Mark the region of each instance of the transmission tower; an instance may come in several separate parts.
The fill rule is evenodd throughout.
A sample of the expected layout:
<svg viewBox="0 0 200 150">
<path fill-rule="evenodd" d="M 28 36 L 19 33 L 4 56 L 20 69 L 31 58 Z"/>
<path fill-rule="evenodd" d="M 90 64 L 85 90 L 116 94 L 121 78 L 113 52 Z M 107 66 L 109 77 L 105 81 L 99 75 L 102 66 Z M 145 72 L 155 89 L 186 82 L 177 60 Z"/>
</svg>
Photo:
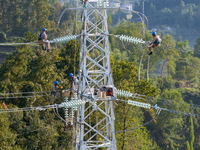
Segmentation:
<svg viewBox="0 0 200 150">
<path fill-rule="evenodd" d="M 114 123 L 115 117 L 114 118 L 113 102 L 116 98 L 114 88 L 111 71 L 110 60 L 109 41 L 108 36 L 107 13 L 107 9 L 98 9 L 98 7 L 107 7 L 109 1 L 105 0 L 98 1 L 92 0 L 82 0 L 83 7 L 88 8 L 95 8 L 93 9 L 84 9 L 82 12 L 82 31 L 80 52 L 80 56 L 79 83 L 78 91 L 81 93 L 81 100 L 88 102 L 80 107 L 79 108 L 77 114 L 76 138 L 76 142 L 75 146 L 77 150 L 100 149 L 109 149 L 116 150 L 116 144 Z M 98 97 L 94 93 L 94 89 L 100 88 L 103 84 L 112 87 L 113 96 Z M 91 122 L 91 118 L 95 118 L 98 114 L 98 119 L 92 119 L 96 122 Z"/>
</svg>

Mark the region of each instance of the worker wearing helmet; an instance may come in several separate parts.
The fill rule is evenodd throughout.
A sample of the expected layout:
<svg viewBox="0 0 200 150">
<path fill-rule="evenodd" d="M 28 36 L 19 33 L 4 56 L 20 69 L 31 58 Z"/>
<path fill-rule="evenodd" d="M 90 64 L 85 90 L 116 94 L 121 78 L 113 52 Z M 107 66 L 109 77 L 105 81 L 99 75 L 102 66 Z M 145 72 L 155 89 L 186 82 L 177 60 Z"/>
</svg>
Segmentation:
<svg viewBox="0 0 200 150">
<path fill-rule="evenodd" d="M 59 86 L 57 85 L 59 84 L 58 81 L 55 81 L 54 84 L 53 88 L 52 86 L 51 99 L 50 103 L 51 105 L 56 94 L 58 96 L 56 100 L 58 100 L 59 96 L 60 98 L 60 93 L 58 93 Z"/>
<path fill-rule="evenodd" d="M 42 45 L 42 49 L 45 50 L 46 50 L 47 47 L 47 51 L 50 51 L 50 43 L 47 39 L 47 33 L 46 35 L 47 29 L 45 28 L 43 28 L 42 33 L 41 32 L 38 38 L 38 43 L 41 43 L 46 45 L 46 47 L 45 49 Z"/>
<path fill-rule="evenodd" d="M 76 85 L 76 77 L 73 76 L 73 73 L 70 73 L 69 76 L 70 80 L 68 84 L 71 84 L 71 86 Z"/>
<path fill-rule="evenodd" d="M 155 33 L 157 32 L 152 32 L 153 39 L 151 43 L 150 43 L 148 47 L 149 47 L 149 49 L 150 53 L 147 55 L 152 55 L 152 49 L 153 47 L 155 52 L 155 47 L 158 46 L 160 46 L 161 42 L 161 41 L 160 37 Z"/>
<path fill-rule="evenodd" d="M 70 89 L 70 96 L 72 96 L 74 92 L 75 89 L 76 91 L 77 87 L 77 81 L 76 77 L 73 76 L 73 73 L 70 73 L 69 76 L 70 80 L 68 84 L 68 85 L 71 84 Z"/>
</svg>

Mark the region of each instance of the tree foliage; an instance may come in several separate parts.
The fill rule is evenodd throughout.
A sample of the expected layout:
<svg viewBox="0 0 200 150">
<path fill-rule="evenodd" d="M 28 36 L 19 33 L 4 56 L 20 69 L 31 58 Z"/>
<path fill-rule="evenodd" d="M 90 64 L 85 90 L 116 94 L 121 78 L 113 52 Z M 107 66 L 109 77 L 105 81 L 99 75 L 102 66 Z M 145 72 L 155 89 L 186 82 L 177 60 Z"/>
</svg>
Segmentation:
<svg viewBox="0 0 200 150">
<path fill-rule="evenodd" d="M 193 104 L 199 104 L 199 97 L 200 59 L 196 55 L 199 49 L 200 39 L 197 39 L 194 55 L 188 44 L 188 40 L 182 41 L 180 36 L 176 42 L 171 35 L 161 34 L 162 45 L 156 48 L 151 57 L 147 56 L 148 48 L 144 44 L 143 46 L 122 41 L 114 37 L 110 37 L 111 67 L 114 84 L 117 89 L 121 89 L 147 96 L 143 99 L 129 98 L 132 100 L 139 101 L 153 105 L 157 103 L 160 107 L 181 112 L 200 113 L 199 109 L 193 106 Z M 5 101 L 9 108 L 16 108 L 49 105 L 50 97 L 49 91 L 50 91 L 54 81 L 58 80 L 60 85 L 65 85 L 68 81 L 68 74 L 71 73 L 77 74 L 79 69 L 79 53 L 80 43 L 74 40 L 54 47 L 52 52 L 48 53 L 41 50 L 39 46 L 20 46 L 16 48 L 16 52 L 9 56 L 0 67 L 0 93 L 36 92 L 43 91 L 46 96 L 42 97 L 32 94 L 37 97 L 17 98 L 7 98 Z M 174 114 L 167 111 L 162 110 L 158 118 L 146 126 L 139 127 L 152 119 L 156 113 L 155 109 L 145 109 L 129 105 L 125 101 L 114 102 L 115 116 L 115 130 L 120 132 L 116 134 L 118 149 L 150 149 L 186 149 L 195 150 L 199 148 L 200 144 L 200 132 L 199 127 L 200 121 L 200 117 L 188 117 L 179 113 Z M 67 128 L 65 123 L 55 116 L 53 110 L 47 110 L 45 111 L 35 111 L 0 114 L 0 149 L 72 149 L 73 145 L 73 129 Z M 60 23 L 60 27 L 54 32 L 57 21 L 61 11 L 66 7 L 61 5 L 53 0 L 49 1 L 3 0 L 0 3 L 0 23 L 1 27 L 0 40 L 5 43 L 10 36 L 25 36 L 18 42 L 28 42 L 37 41 L 37 32 L 44 27 L 48 28 L 48 33 L 53 33 L 51 37 L 59 36 L 74 33 L 76 28 L 74 25 L 74 13 L 67 11 Z M 194 5 L 188 0 L 177 0 L 172 3 L 171 0 L 153 0 L 146 3 L 150 4 L 146 10 L 151 24 L 156 21 L 159 25 L 164 22 L 167 26 L 169 22 L 175 26 L 197 28 L 199 11 L 198 5 L 198 1 L 194 0 Z M 109 16 L 109 22 L 110 32 L 115 35 L 125 35 L 139 38 L 143 38 L 142 23 L 136 23 L 115 17 Z M 152 38 L 148 31 L 145 31 L 145 41 L 150 41 Z M 141 63 L 141 80 L 137 80 L 140 61 Z M 97 116 L 91 116 L 91 123 L 95 123 Z M 59 109 L 60 116 L 64 117 L 64 113 L 63 109 Z M 92 58 L 98 55 L 97 51 L 93 50 Z M 140 4 L 136 4 L 134 8 L 139 9 Z M 61 98 L 55 103 L 59 103 L 64 100 Z M 149 74 L 150 81 L 145 80 Z M 0 109 L 5 109 L 1 104 Z M 112 23 L 118 25 L 112 27 Z M 79 23 L 76 27 L 82 27 Z M 182 49 L 188 50 L 185 53 Z M 123 131 L 128 129 L 128 133 Z"/>
</svg>

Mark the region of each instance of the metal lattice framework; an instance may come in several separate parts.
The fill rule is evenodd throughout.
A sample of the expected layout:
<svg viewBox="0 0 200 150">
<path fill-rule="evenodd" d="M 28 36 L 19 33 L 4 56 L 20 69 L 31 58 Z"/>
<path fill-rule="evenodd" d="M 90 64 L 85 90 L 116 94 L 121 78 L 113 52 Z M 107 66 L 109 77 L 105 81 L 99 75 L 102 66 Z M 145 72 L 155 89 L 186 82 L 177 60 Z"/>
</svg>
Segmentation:
<svg viewBox="0 0 200 150">
<path fill-rule="evenodd" d="M 116 98 L 112 79 L 110 63 L 110 56 L 108 35 L 107 16 L 107 10 L 99 9 L 84 9 L 82 13 L 82 31 L 81 42 L 80 59 L 79 82 L 79 86 L 78 90 L 81 91 L 82 95 L 81 100 L 88 102 L 79 108 L 77 114 L 77 122 L 80 122 L 77 124 L 76 131 L 77 136 L 76 139 L 76 150 L 100 149 L 99 148 L 116 150 L 116 144 L 114 122 L 115 116 L 114 118 L 113 102 Z M 102 85 L 108 85 L 112 86 L 113 90 L 113 96 L 111 97 L 98 98 L 94 93 L 94 89 L 99 87 Z M 96 3 L 90 3 L 86 1 L 84 3 L 84 7 L 93 8 Z M 96 122 L 91 122 L 91 118 L 93 118 L 96 117 Z M 106 7 L 106 2 L 103 7 Z"/>
</svg>

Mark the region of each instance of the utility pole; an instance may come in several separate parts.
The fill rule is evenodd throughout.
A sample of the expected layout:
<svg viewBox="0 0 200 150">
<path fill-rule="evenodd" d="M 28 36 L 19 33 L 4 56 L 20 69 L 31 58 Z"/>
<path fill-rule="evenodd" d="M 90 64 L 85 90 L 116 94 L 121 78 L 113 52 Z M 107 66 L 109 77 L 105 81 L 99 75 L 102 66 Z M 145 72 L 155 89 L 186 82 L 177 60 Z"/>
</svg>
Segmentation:
<svg viewBox="0 0 200 150">
<path fill-rule="evenodd" d="M 144 11 L 145 11 L 144 8 L 144 1 L 146 0 L 142 0 L 142 5 L 143 19 L 143 23 L 142 21 L 143 25 L 143 38 L 145 38 L 145 31 L 144 22 L 145 24 Z M 148 58 L 147 72 L 147 82 L 149 82 L 149 67 L 150 59 L 150 55 Z M 139 80 L 140 78 L 140 68 L 139 70 Z M 141 62 L 144 54 L 144 51 L 141 59 Z"/>
<path fill-rule="evenodd" d="M 146 0 L 142 0 L 142 6 L 143 18 L 143 23 L 142 21 L 143 25 L 143 36 L 145 39 L 145 31 L 144 22 L 145 24 L 144 11 L 145 11 L 144 8 L 144 1 Z"/>
<path fill-rule="evenodd" d="M 144 1 L 146 0 L 141 0 L 142 4 L 143 20 L 142 18 L 143 30 L 143 41 L 145 37 L 145 33 L 144 20 L 145 20 L 144 15 Z M 143 58 L 143 57 L 145 50 L 143 49 L 142 57 L 141 58 L 139 66 L 138 77 L 139 82 L 140 80 L 140 74 L 141 66 Z M 148 72 L 147 74 L 147 80 L 148 78 Z"/>
<path fill-rule="evenodd" d="M 75 146 L 76 150 L 104 149 L 111 150 L 116 150 L 116 143 L 114 123 L 115 118 L 114 115 L 113 101 L 116 100 L 113 81 L 111 71 L 110 61 L 109 40 L 108 36 L 107 13 L 107 9 L 99 9 L 94 7 L 102 7 L 106 8 L 109 0 L 82 0 L 83 6 L 85 8 L 82 13 L 82 26 L 81 41 L 80 54 L 79 83 L 78 93 L 80 98 L 87 103 L 78 108 L 77 116 L 76 137 L 76 144 Z M 94 94 L 94 89 L 101 88 L 102 85 L 111 86 L 113 91 L 113 96 L 106 96 L 105 93 L 101 96 Z M 98 52 L 98 56 L 92 57 L 94 47 Z M 95 118 L 98 113 L 98 121 L 93 119 L 92 125 L 90 121 L 89 117 Z M 98 14 L 98 18 L 96 19 L 94 14 Z M 90 10 L 86 8 L 95 8 Z"/>
</svg>

